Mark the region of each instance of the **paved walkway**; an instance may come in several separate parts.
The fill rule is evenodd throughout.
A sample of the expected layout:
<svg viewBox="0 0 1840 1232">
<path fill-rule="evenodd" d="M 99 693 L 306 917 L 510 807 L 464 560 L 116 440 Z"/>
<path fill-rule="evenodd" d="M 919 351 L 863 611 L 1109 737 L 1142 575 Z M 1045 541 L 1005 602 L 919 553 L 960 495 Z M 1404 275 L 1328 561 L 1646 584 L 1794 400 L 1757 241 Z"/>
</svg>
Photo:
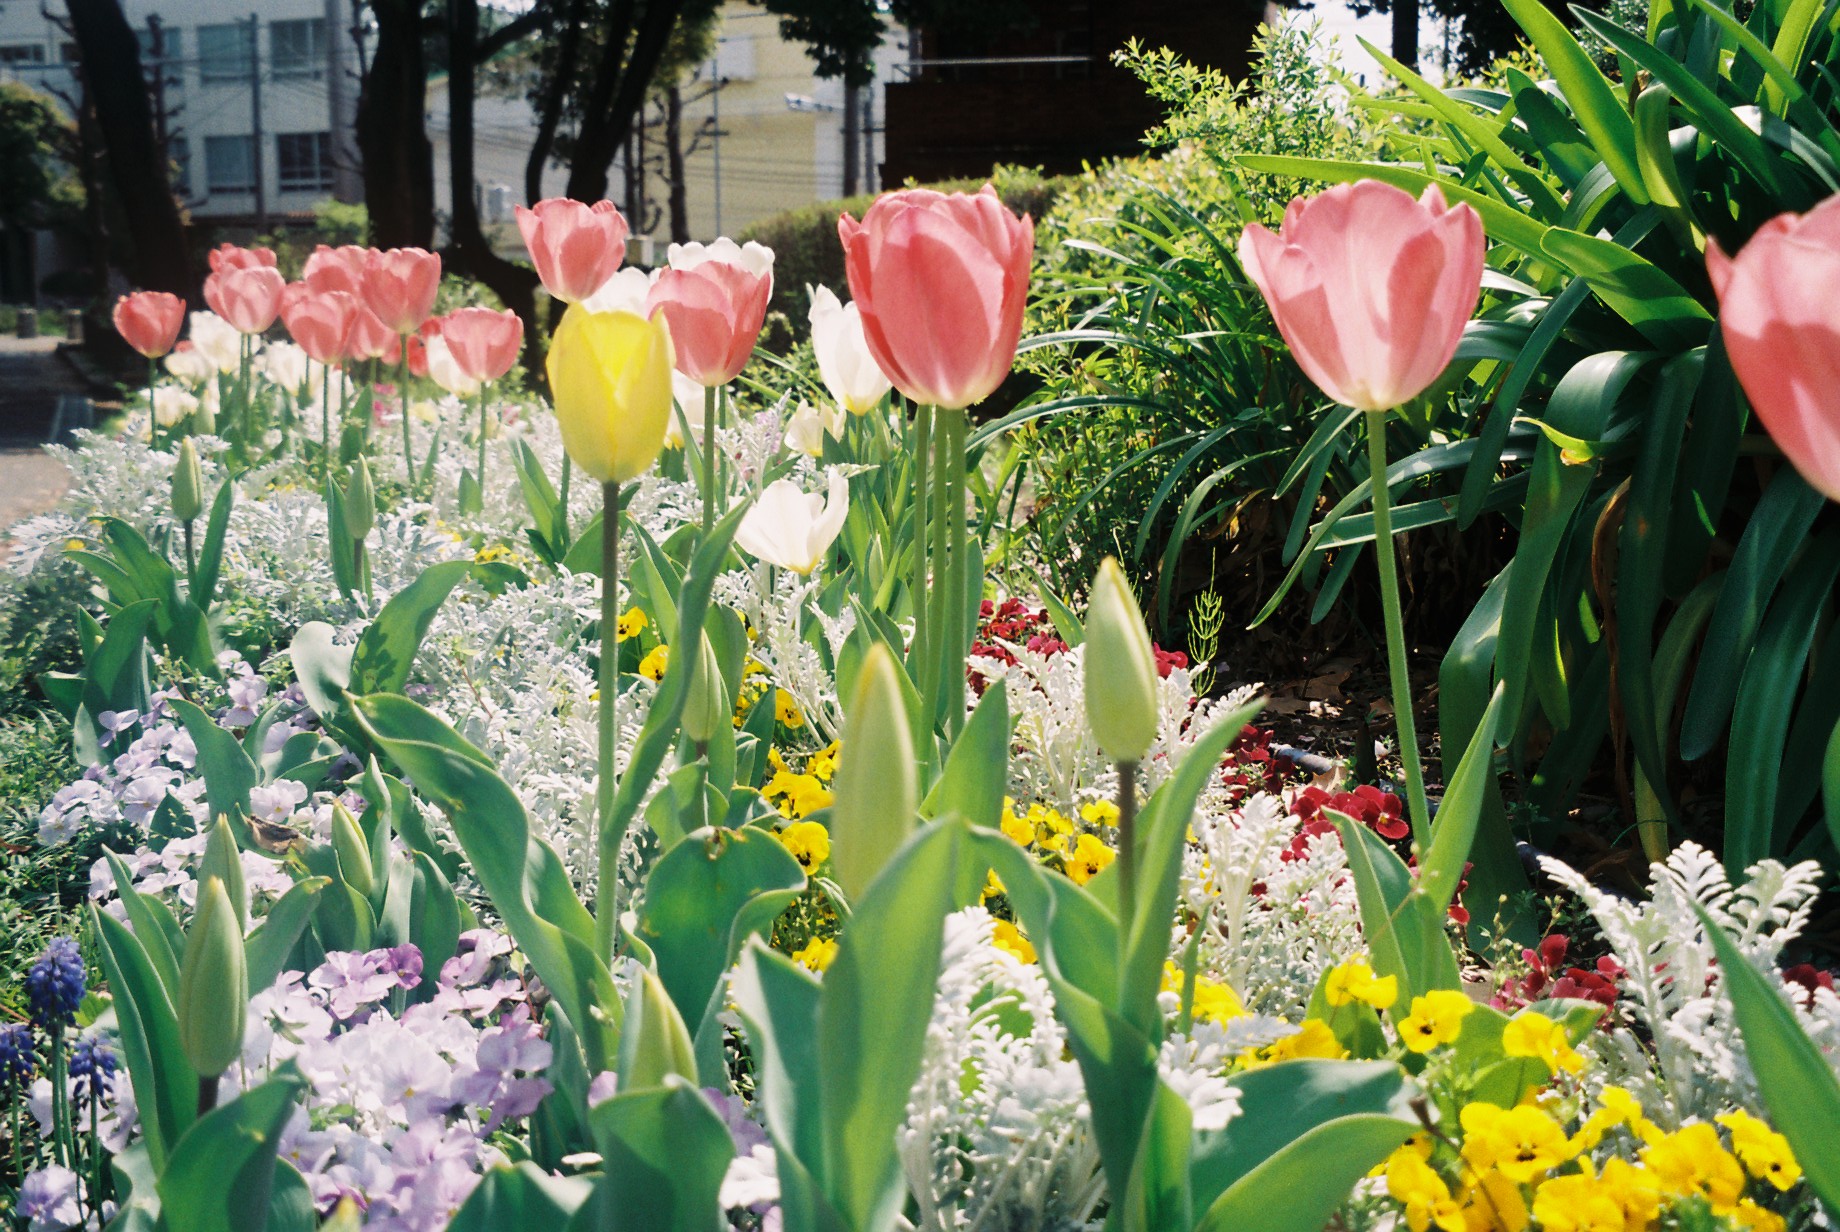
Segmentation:
<svg viewBox="0 0 1840 1232">
<path fill-rule="evenodd" d="M 63 465 L 43 452 L 43 445 L 60 395 L 86 393 L 85 387 L 66 363 L 55 355 L 59 338 L 23 339 L 0 337 L 0 552 L 4 551 L 5 530 L 15 522 L 52 508 L 68 486 L 68 474 Z"/>
</svg>

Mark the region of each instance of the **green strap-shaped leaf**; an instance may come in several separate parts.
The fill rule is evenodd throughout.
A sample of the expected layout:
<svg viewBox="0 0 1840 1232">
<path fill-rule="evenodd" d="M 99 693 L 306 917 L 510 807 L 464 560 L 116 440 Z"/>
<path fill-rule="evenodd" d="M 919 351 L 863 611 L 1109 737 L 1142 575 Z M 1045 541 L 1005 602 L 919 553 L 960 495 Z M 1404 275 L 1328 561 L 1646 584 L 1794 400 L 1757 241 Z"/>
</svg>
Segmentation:
<svg viewBox="0 0 1840 1232">
<path fill-rule="evenodd" d="M 512 1166 L 487 1170 L 447 1227 L 448 1232 L 533 1232 L 561 1228 L 588 1201 L 590 1185 L 579 1178 L 552 1176 L 527 1160 Z"/>
<path fill-rule="evenodd" d="M 1598 296 L 1656 347 L 1672 352 L 1703 344 L 1711 327 L 1712 315 L 1668 274 L 1617 242 L 1556 227 L 1544 239 L 1545 253 L 1587 280 Z"/>
<path fill-rule="evenodd" d="M 1402 1118 L 1371 1114 L 1357 1114 L 1319 1125 L 1286 1144 L 1213 1201 L 1196 1226 L 1196 1232 L 1232 1232 L 1255 1227 L 1262 1232 L 1317 1232 L 1327 1224 L 1357 1182 L 1416 1131 L 1416 1123 Z"/>
<path fill-rule="evenodd" d="M 213 817 L 225 817 L 244 840 L 247 836 L 250 791 L 261 780 L 256 767 L 234 735 L 218 725 L 210 715 L 195 704 L 180 698 L 172 698 L 168 703 L 181 720 L 197 749 L 197 767 L 205 780 L 207 802 Z"/>
<path fill-rule="evenodd" d="M 471 561 L 447 561 L 429 567 L 401 591 L 394 595 L 360 636 L 350 659 L 350 687 L 355 694 L 400 692 L 408 680 L 416 654 L 439 608 L 472 567 Z"/>
<path fill-rule="evenodd" d="M 1456 893 L 1473 846 L 1483 811 L 1485 793 L 1491 790 L 1494 776 L 1494 751 L 1504 710 L 1505 687 L 1498 686 L 1475 732 L 1450 777 L 1433 826 L 1430 851 L 1420 859 L 1420 892 L 1434 905 L 1448 904 Z"/>
<path fill-rule="evenodd" d="M 921 815 L 930 819 L 956 814 L 977 825 L 995 826 L 1000 820 L 1008 777 L 1008 752 L 1012 734 L 1006 687 L 1000 679 L 987 689 L 948 754 L 941 775 L 921 805 Z"/>
<path fill-rule="evenodd" d="M 724 1174 L 734 1154 L 734 1144 L 725 1122 L 699 1090 L 683 1078 L 672 1076 L 661 1087 L 622 1093 L 590 1110 L 590 1121 L 604 1164 L 595 1201 L 605 1220 L 595 1225 L 606 1232 L 709 1232 L 723 1223 L 719 1194 Z M 499 1222 L 495 1227 L 541 1226 Z"/>
<path fill-rule="evenodd" d="M 144 949 L 125 925 L 91 907 L 91 918 L 100 947 L 103 967 L 111 988 L 124 1055 L 144 1131 L 144 1137 L 155 1171 L 164 1171 L 170 1153 L 196 1117 L 197 1079 L 180 1044 L 176 1017 L 170 999 Z"/>
<path fill-rule="evenodd" d="M 253 993 L 268 989 L 282 972 L 294 947 L 313 915 L 320 893 L 331 884 L 329 877 L 308 877 L 297 882 L 275 903 L 248 937 L 245 948 L 249 989 Z"/>
<path fill-rule="evenodd" d="M 235 489 L 235 480 L 227 478 L 214 498 L 201 548 L 198 554 L 196 571 L 191 577 L 188 589 L 189 600 L 201 610 L 208 612 L 214 599 L 222 561 Z"/>
<path fill-rule="evenodd" d="M 1328 812 L 1342 840 L 1356 888 L 1363 930 L 1377 973 L 1397 977 L 1400 994 L 1394 1014 L 1402 1014 L 1413 998 L 1435 989 L 1460 988 L 1461 979 L 1456 957 L 1442 927 L 1448 901 L 1435 901 L 1416 884 L 1408 868 L 1384 841 L 1365 825 L 1339 812 Z"/>
<path fill-rule="evenodd" d="M 175 1146 L 158 1179 L 162 1226 L 175 1232 L 267 1232 L 279 1136 L 307 1083 L 292 1061 L 276 1069 L 266 1081 L 201 1117 Z"/>
<path fill-rule="evenodd" d="M 104 849 L 117 892 L 124 906 L 132 930 L 169 1000 L 176 999 L 179 986 L 179 960 L 184 944 L 183 934 L 168 908 L 161 901 L 139 893 L 133 887 L 133 875 L 115 852 Z"/>
<path fill-rule="evenodd" d="M 1542 159 L 1558 176 L 1567 189 L 1574 189 L 1591 170 L 1600 163 L 1600 158 L 1578 126 L 1539 85 L 1519 69 L 1509 66 L 1505 73 L 1517 117 L 1525 126 Z"/>
<path fill-rule="evenodd" d="M 335 644 L 333 627 L 325 622 L 311 621 L 301 625 L 290 642 L 289 655 L 295 677 L 308 704 L 327 729 L 354 746 L 363 746 L 363 732 L 351 721 L 345 706 L 345 690 L 351 685 L 353 648 Z"/>
<path fill-rule="evenodd" d="M 1810 1186 L 1829 1209 L 1840 1209 L 1840 1152 L 1834 1148 L 1833 1127 L 1840 1123 L 1840 1085 L 1828 1060 L 1803 1029 L 1781 992 L 1781 981 L 1756 970 L 1731 939 L 1698 904 L 1691 904 L 1716 951 L 1725 992 L 1731 999 L 1762 1098 L 1775 1128 L 1787 1138 Z"/>
<path fill-rule="evenodd" d="M 1618 97 L 1617 91 L 1559 19 L 1541 0 L 1503 0 L 1504 5 L 1540 54 L 1593 147 L 1625 193 L 1639 205 L 1648 201 L 1636 161 L 1633 122 Z"/>
</svg>

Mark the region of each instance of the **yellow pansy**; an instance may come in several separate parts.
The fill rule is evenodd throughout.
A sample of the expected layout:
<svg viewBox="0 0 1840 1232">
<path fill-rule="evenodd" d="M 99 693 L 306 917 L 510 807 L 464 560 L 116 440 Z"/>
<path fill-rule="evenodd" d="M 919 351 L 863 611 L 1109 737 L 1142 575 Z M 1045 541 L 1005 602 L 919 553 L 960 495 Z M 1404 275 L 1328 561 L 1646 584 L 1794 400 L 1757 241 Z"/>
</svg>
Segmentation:
<svg viewBox="0 0 1840 1232">
<path fill-rule="evenodd" d="M 1444 1232 L 1466 1232 L 1467 1226 L 1460 1205 L 1453 1197 L 1447 1184 L 1427 1163 L 1422 1155 L 1409 1147 L 1401 1147 L 1387 1160 L 1385 1175 L 1389 1195 L 1404 1206 L 1406 1223 L 1412 1232 L 1426 1232 L 1432 1225 Z"/>
<path fill-rule="evenodd" d="M 661 643 L 644 656 L 638 667 L 639 674 L 654 681 L 660 681 L 667 670 L 669 659 L 669 647 Z"/>
<path fill-rule="evenodd" d="M 795 961 L 815 972 L 823 972 L 835 958 L 838 950 L 838 942 L 833 939 L 812 938 L 808 943 L 792 955 Z"/>
<path fill-rule="evenodd" d="M 1786 1222 L 1781 1216 L 1758 1205 L 1749 1198 L 1740 1201 L 1734 1209 L 1727 1213 L 1729 1218 L 1739 1226 L 1754 1232 L 1786 1232 Z"/>
<path fill-rule="evenodd" d="M 1324 986 L 1325 997 L 1331 1007 L 1341 1007 L 1353 1002 L 1360 1002 L 1382 1011 L 1391 1007 L 1397 999 L 1397 979 L 1393 976 L 1378 977 L 1366 961 L 1359 959 L 1352 959 L 1339 965 L 1328 973 Z"/>
<path fill-rule="evenodd" d="M 831 781 L 836 772 L 840 750 L 840 741 L 833 740 L 830 744 L 807 759 L 806 771 L 827 784 Z"/>
<path fill-rule="evenodd" d="M 994 923 L 992 943 L 996 948 L 1006 951 L 1023 963 L 1035 963 L 1037 956 L 1033 946 L 1014 923 L 1004 920 L 999 920 Z"/>
<path fill-rule="evenodd" d="M 1660 1136 L 1658 1130 L 1645 1116 L 1639 1102 L 1625 1089 L 1612 1085 L 1604 1088 L 1598 1096 L 1599 1107 L 1590 1113 L 1574 1136 L 1575 1145 L 1583 1152 L 1595 1149 L 1610 1129 L 1625 1125 L 1642 1141 L 1649 1142 Z"/>
<path fill-rule="evenodd" d="M 808 873 L 820 866 L 829 858 L 830 842 L 827 829 L 817 822 L 797 821 L 778 832 L 778 839 Z"/>
<path fill-rule="evenodd" d="M 1065 858 L 1065 869 L 1067 876 L 1077 884 L 1084 885 L 1114 861 L 1116 853 L 1095 836 L 1090 834 L 1081 834 Z"/>
<path fill-rule="evenodd" d="M 600 483 L 626 482 L 651 468 L 662 448 L 673 401 L 672 379 L 673 347 L 663 314 L 649 319 L 629 312 L 591 313 L 578 304 L 569 306 L 552 340 L 546 363 L 556 416 L 566 450 L 577 465 Z"/>
<path fill-rule="evenodd" d="M 1519 1186 L 1492 1169 L 1478 1174 L 1471 1172 L 1461 1196 L 1461 1205 L 1467 1232 L 1522 1232 L 1529 1225 L 1529 1214 Z"/>
<path fill-rule="evenodd" d="M 1110 800 L 1097 800 L 1082 806 L 1079 811 L 1082 819 L 1089 824 L 1098 827 L 1111 827 L 1116 825 L 1120 815 L 1118 805 Z"/>
<path fill-rule="evenodd" d="M 1588 1172 L 1552 1178 L 1540 1185 L 1534 1196 L 1532 1213 L 1543 1232 L 1627 1232 L 1625 1211 L 1614 1190 Z"/>
<path fill-rule="evenodd" d="M 1717 1116 L 1715 1120 L 1730 1131 L 1733 1151 L 1752 1176 L 1767 1181 L 1780 1192 L 1793 1187 L 1801 1177 L 1801 1170 L 1786 1138 L 1770 1128 L 1767 1123 L 1743 1111 L 1739 1110 Z"/>
<path fill-rule="evenodd" d="M 1197 973 L 1191 1006 L 1193 1018 L 1198 1021 L 1224 1022 L 1245 1015 L 1247 1011 L 1230 985 L 1213 979 L 1204 974 Z M 1184 972 L 1172 962 L 1165 962 L 1161 989 L 1182 996 L 1186 982 Z"/>
<path fill-rule="evenodd" d="M 1623 1208 L 1626 1227 L 1633 1229 L 1649 1228 L 1659 1216 L 1661 1198 L 1659 1185 L 1652 1173 L 1621 1158 L 1613 1157 L 1605 1163 L 1599 1181 L 1612 1192 Z"/>
<path fill-rule="evenodd" d="M 616 638 L 618 642 L 626 641 L 642 632 L 650 623 L 642 609 L 635 606 L 629 609 L 616 620 Z"/>
<path fill-rule="evenodd" d="M 1035 835 L 1034 827 L 1024 819 L 1017 817 L 1011 809 L 1005 808 L 1000 823 L 1001 832 L 1019 846 L 1026 848 L 1034 841 Z"/>
<path fill-rule="evenodd" d="M 1275 1042 L 1262 1052 L 1263 1060 L 1277 1062 L 1308 1058 L 1339 1059 L 1348 1055 L 1331 1029 L 1321 1019 L 1306 1019 L 1297 1032 Z"/>
<path fill-rule="evenodd" d="M 1663 1136 L 1641 1152 L 1642 1161 L 1655 1176 L 1664 1192 L 1679 1197 L 1702 1195 L 1710 1202 L 1715 1213 L 1727 1213 L 1735 1207 L 1745 1183 L 1745 1174 L 1737 1159 L 1723 1148 L 1714 1125 L 1703 1122 L 1695 1122 Z"/>
<path fill-rule="evenodd" d="M 795 728 L 804 726 L 805 718 L 790 693 L 783 689 L 777 689 L 775 695 L 775 713 L 777 721 L 783 726 Z"/>
<path fill-rule="evenodd" d="M 1478 1102 L 1465 1105 L 1459 1118 L 1466 1135 L 1462 1153 L 1466 1162 L 1479 1171 L 1494 1168 L 1511 1181 L 1523 1185 L 1572 1158 L 1575 1151 L 1559 1124 L 1542 1109 L 1527 1104 L 1506 1110 L 1491 1104 Z"/>
<path fill-rule="evenodd" d="M 1463 1019 L 1475 1009 L 1475 1003 L 1462 993 L 1450 990 L 1434 990 L 1413 998 L 1408 1016 L 1398 1024 L 1399 1033 L 1408 1050 L 1419 1053 L 1429 1052 L 1432 1048 L 1453 1042 L 1460 1032 Z"/>
<path fill-rule="evenodd" d="M 1543 1014 L 1532 1010 L 1525 1010 L 1515 1016 L 1504 1028 L 1502 1043 L 1505 1054 L 1509 1057 L 1535 1058 L 1541 1061 L 1553 1072 L 1577 1073 L 1584 1067 L 1584 1058 L 1569 1045 L 1563 1026 Z"/>
<path fill-rule="evenodd" d="M 994 871 L 987 871 L 986 883 L 981 895 L 982 900 L 987 901 L 992 898 L 1005 895 L 1007 891 L 1004 884 Z"/>
</svg>

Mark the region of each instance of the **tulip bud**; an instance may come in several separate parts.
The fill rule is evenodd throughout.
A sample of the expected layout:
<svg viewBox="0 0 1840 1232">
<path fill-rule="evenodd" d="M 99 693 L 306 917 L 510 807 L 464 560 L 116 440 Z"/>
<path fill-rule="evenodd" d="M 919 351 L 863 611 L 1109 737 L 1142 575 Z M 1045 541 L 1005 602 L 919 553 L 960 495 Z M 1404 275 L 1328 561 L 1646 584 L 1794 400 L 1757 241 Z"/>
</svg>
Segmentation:
<svg viewBox="0 0 1840 1232">
<path fill-rule="evenodd" d="M 221 881 L 241 927 L 247 928 L 247 892 L 238 843 L 226 819 L 220 815 L 209 831 L 197 878 L 201 884 L 214 878 Z"/>
<path fill-rule="evenodd" d="M 215 399 L 208 394 L 199 399 L 197 408 L 193 411 L 191 429 L 194 434 L 216 435 L 216 426 L 214 405 Z"/>
<path fill-rule="evenodd" d="M 656 974 L 639 966 L 636 979 L 626 1002 L 617 1067 L 620 1092 L 663 1086 L 666 1076 L 675 1073 L 694 1083 L 698 1074 L 691 1037 L 680 1014 Z"/>
<path fill-rule="evenodd" d="M 671 377 L 673 354 L 670 332 L 663 318 L 649 319 L 628 312 L 590 313 L 574 304 L 566 312 L 552 339 L 547 362 L 556 416 L 565 447 L 577 466 L 600 483 L 631 481 L 650 468 L 661 451 L 673 401 Z"/>
<path fill-rule="evenodd" d="M 345 492 L 343 512 L 346 529 L 352 538 L 361 540 L 367 537 L 374 525 L 375 517 L 375 489 L 366 458 L 361 456 L 352 464 Z"/>
<path fill-rule="evenodd" d="M 1092 587 L 1084 633 L 1084 701 L 1089 725 L 1105 755 L 1114 762 L 1134 764 L 1142 760 L 1158 732 L 1161 715 L 1156 693 L 1158 676 L 1152 645 L 1139 607 L 1115 558 L 1102 561 Z"/>
<path fill-rule="evenodd" d="M 832 840 L 831 860 L 837 882 L 852 901 L 858 901 L 876 874 L 905 840 L 915 825 L 918 796 L 911 730 L 893 656 L 886 646 L 877 642 L 865 657 L 847 710 L 842 746 L 843 756 L 836 773 L 829 824 Z"/>
<path fill-rule="evenodd" d="M 691 675 L 687 699 L 681 718 L 681 725 L 685 734 L 698 746 L 707 745 L 720 725 L 731 721 L 731 702 L 712 645 L 705 634 L 701 639 L 700 650 Z"/>
<path fill-rule="evenodd" d="M 217 1079 L 238 1059 L 243 1043 L 248 1000 L 248 979 L 242 931 L 222 880 L 210 877 L 199 891 L 198 906 L 186 942 L 180 981 L 177 1014 L 181 1048 L 188 1062 L 202 1079 Z"/>
<path fill-rule="evenodd" d="M 352 813 L 343 804 L 334 801 L 331 828 L 331 836 L 341 878 L 360 895 L 369 897 L 374 887 L 374 875 L 368 844 Z"/>
<path fill-rule="evenodd" d="M 181 444 L 171 482 L 171 505 L 175 518 L 183 523 L 193 522 L 203 511 L 203 478 L 198 454 L 191 438 L 187 437 Z"/>
</svg>

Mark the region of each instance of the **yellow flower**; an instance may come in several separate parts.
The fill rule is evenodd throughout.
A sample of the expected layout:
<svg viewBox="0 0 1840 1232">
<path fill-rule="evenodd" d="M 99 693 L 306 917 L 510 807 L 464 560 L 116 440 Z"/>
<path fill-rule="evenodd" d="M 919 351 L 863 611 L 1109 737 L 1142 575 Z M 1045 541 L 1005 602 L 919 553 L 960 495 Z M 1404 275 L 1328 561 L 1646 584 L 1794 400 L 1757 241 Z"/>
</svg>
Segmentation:
<svg viewBox="0 0 1840 1232">
<path fill-rule="evenodd" d="M 1739 1110 L 1717 1116 L 1715 1120 L 1730 1131 L 1733 1151 L 1753 1177 L 1767 1181 L 1779 1191 L 1787 1191 L 1800 1180 L 1801 1170 L 1786 1138 L 1769 1127 L 1767 1123 Z"/>
<path fill-rule="evenodd" d="M 1491 1169 L 1476 1176 L 1467 1184 L 1461 1196 L 1462 1210 L 1468 1232 L 1523 1232 L 1529 1222 L 1528 1211 L 1519 1186 L 1505 1178 L 1500 1172 Z"/>
<path fill-rule="evenodd" d="M 1035 840 L 1034 827 L 1025 820 L 1016 816 L 1012 810 L 1006 808 L 999 823 L 1003 834 L 1019 846 L 1026 848 Z"/>
<path fill-rule="evenodd" d="M 651 468 L 661 450 L 673 401 L 673 347 L 663 315 L 648 319 L 628 312 L 592 313 L 578 305 L 570 305 L 554 335 L 546 362 L 555 410 L 564 445 L 576 464 L 600 483 L 630 481 Z"/>
<path fill-rule="evenodd" d="M 619 643 L 636 636 L 648 626 L 649 622 L 643 610 L 635 606 L 630 609 L 619 617 L 616 624 L 616 638 Z"/>
<path fill-rule="evenodd" d="M 1397 1025 L 1407 1049 L 1422 1054 L 1435 1047 L 1453 1042 L 1460 1032 L 1463 1019 L 1475 1009 L 1475 1003 L 1462 993 L 1450 990 L 1434 990 L 1413 999 L 1408 1016 Z"/>
<path fill-rule="evenodd" d="M 1101 827 L 1111 827 L 1116 825 L 1120 814 L 1117 804 L 1109 800 L 1096 800 L 1081 807 L 1080 812 L 1081 819 L 1091 825 Z"/>
<path fill-rule="evenodd" d="M 783 689 L 778 689 L 775 695 L 775 712 L 777 721 L 784 726 L 792 728 L 802 727 L 805 722 L 804 716 L 790 693 Z"/>
<path fill-rule="evenodd" d="M 994 946 L 1011 954 L 1023 963 L 1034 963 L 1037 958 L 1035 949 L 1014 923 L 1004 920 L 997 920 L 994 925 L 992 942 Z"/>
<path fill-rule="evenodd" d="M 1641 1141 L 1650 1142 L 1660 1137 L 1659 1131 L 1645 1116 L 1639 1102 L 1625 1089 L 1615 1086 L 1606 1086 L 1598 1096 L 1599 1107 L 1588 1116 L 1574 1137 L 1574 1142 L 1581 1152 L 1595 1149 L 1609 1129 L 1626 1124 Z"/>
<path fill-rule="evenodd" d="M 1504 1028 L 1502 1043 L 1507 1057 L 1525 1057 L 1538 1059 L 1554 1072 L 1576 1073 L 1584 1067 L 1584 1059 L 1570 1045 L 1562 1026 L 1545 1015 L 1533 1010 L 1525 1010 L 1515 1016 Z"/>
<path fill-rule="evenodd" d="M 762 796 L 770 800 L 778 798 L 781 815 L 793 819 L 805 817 L 832 804 L 834 797 L 815 776 L 781 769 L 762 787 Z"/>
<path fill-rule="evenodd" d="M 1465 1105 L 1459 1117 L 1465 1134 L 1462 1156 L 1477 1171 L 1493 1168 L 1514 1183 L 1523 1184 L 1571 1159 L 1575 1152 L 1561 1126 L 1538 1106 L 1522 1105 L 1508 1110 L 1480 1102 Z"/>
<path fill-rule="evenodd" d="M 669 646 L 660 644 L 643 657 L 638 667 L 639 674 L 654 681 L 660 681 L 665 673 L 669 663 Z"/>
<path fill-rule="evenodd" d="M 1006 888 L 1004 884 L 994 871 L 987 871 L 986 883 L 981 896 L 982 900 L 987 901 L 992 898 L 1006 894 Z"/>
<path fill-rule="evenodd" d="M 1407 1145 L 1395 1151 L 1386 1164 L 1385 1174 L 1389 1195 L 1404 1205 L 1406 1222 L 1412 1232 L 1424 1232 L 1434 1225 L 1443 1232 L 1466 1232 L 1467 1226 L 1460 1205 L 1453 1197 L 1447 1184 L 1426 1162 L 1423 1156 Z"/>
<path fill-rule="evenodd" d="M 1723 1148 L 1713 1125 L 1696 1121 L 1662 1137 L 1641 1152 L 1642 1161 L 1655 1176 L 1664 1192 L 1677 1196 L 1703 1195 L 1711 1204 L 1715 1213 L 1729 1213 L 1735 1206 L 1746 1182 L 1744 1172 L 1737 1159 Z"/>
<path fill-rule="evenodd" d="M 1234 990 L 1227 984 L 1197 973 L 1192 1004 L 1193 1018 L 1198 1021 L 1224 1022 L 1245 1015 L 1246 1011 Z M 1180 995 L 1184 992 L 1185 980 L 1183 971 L 1172 962 L 1165 962 L 1161 989 Z"/>
<path fill-rule="evenodd" d="M 1065 859 L 1065 874 L 1077 884 L 1083 886 L 1114 860 L 1117 853 L 1092 834 L 1081 834 Z"/>
<path fill-rule="evenodd" d="M 808 873 L 827 861 L 830 851 L 830 843 L 828 832 L 822 824 L 809 821 L 798 821 L 778 832 L 778 839 Z"/>
<path fill-rule="evenodd" d="M 838 951 L 838 942 L 833 939 L 822 939 L 813 937 L 805 946 L 791 955 L 796 961 L 814 972 L 823 972 L 833 961 Z"/>
<path fill-rule="evenodd" d="M 1325 997 L 1331 1007 L 1340 1007 L 1356 1001 L 1366 1004 L 1377 1010 L 1383 1011 L 1391 1007 L 1397 999 L 1397 979 L 1393 976 L 1377 977 L 1366 960 L 1350 959 L 1330 971 L 1325 982 Z"/>
<path fill-rule="evenodd" d="M 1275 1042 L 1264 1050 L 1262 1059 L 1273 1062 L 1310 1058 L 1339 1059 L 1347 1055 L 1333 1032 L 1325 1023 L 1317 1019 L 1306 1019 L 1297 1032 Z"/>
<path fill-rule="evenodd" d="M 1625 1225 L 1633 1230 L 1649 1228 L 1658 1218 L 1660 1207 L 1660 1192 L 1658 1182 L 1652 1173 L 1619 1157 L 1613 1157 L 1606 1162 L 1600 1178 L 1601 1182 L 1612 1191 L 1623 1208 Z"/>
<path fill-rule="evenodd" d="M 1624 1232 L 1627 1226 L 1624 1208 L 1613 1188 L 1587 1173 L 1551 1178 L 1540 1185 L 1534 1196 L 1532 1213 L 1543 1232 Z"/>
<path fill-rule="evenodd" d="M 1786 1222 L 1782 1217 L 1758 1205 L 1749 1198 L 1741 1200 L 1738 1204 L 1728 1215 L 1738 1225 L 1753 1232 L 1785 1232 Z"/>
<path fill-rule="evenodd" d="M 807 759 L 806 771 L 827 784 L 831 781 L 836 772 L 840 750 L 840 743 L 834 739 L 830 744 Z"/>
</svg>

